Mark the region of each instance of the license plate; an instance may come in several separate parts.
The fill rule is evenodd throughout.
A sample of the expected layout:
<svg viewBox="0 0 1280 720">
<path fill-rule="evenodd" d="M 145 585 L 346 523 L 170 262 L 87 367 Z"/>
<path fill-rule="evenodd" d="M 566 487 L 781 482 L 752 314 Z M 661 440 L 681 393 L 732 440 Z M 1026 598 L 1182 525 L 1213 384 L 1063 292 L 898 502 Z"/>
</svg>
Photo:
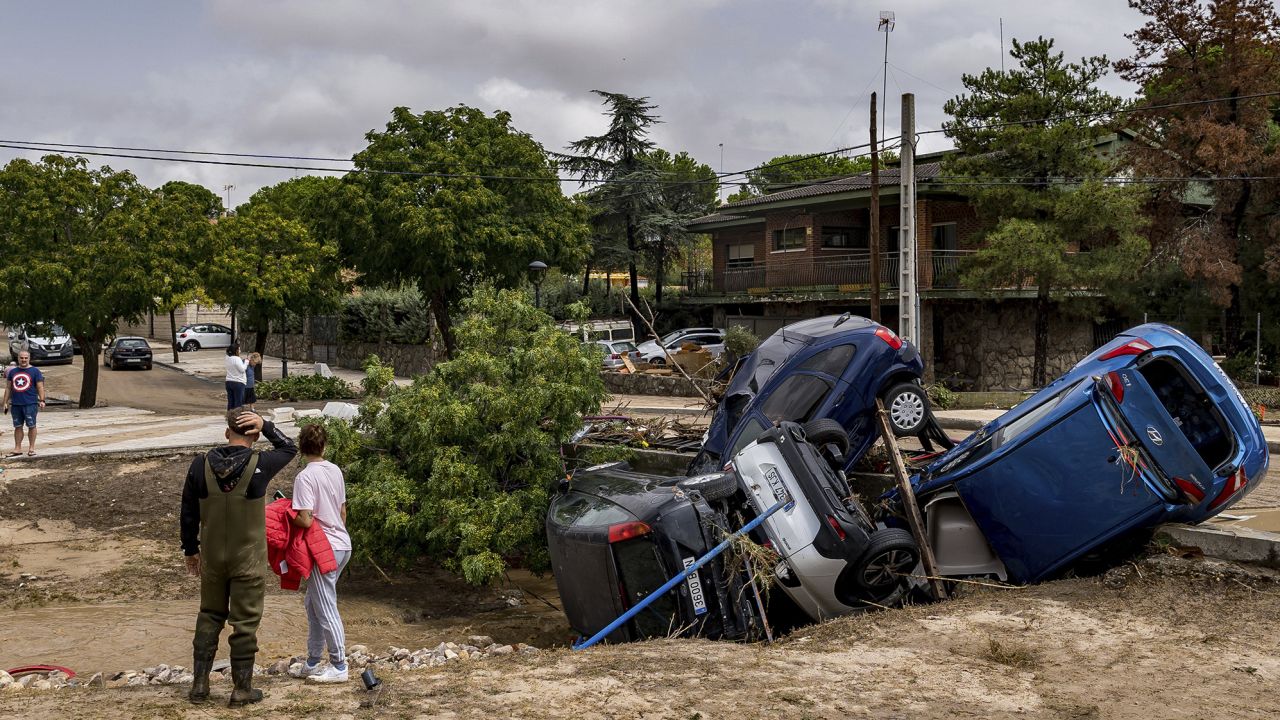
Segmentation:
<svg viewBox="0 0 1280 720">
<path fill-rule="evenodd" d="M 783 510 L 788 510 L 794 507 L 794 502 L 791 497 L 776 468 L 769 468 L 765 473 L 765 477 L 769 484 L 775 499 L 775 503 L 780 502 L 787 502 Z"/>
<path fill-rule="evenodd" d="M 136 363 L 141 362 L 141 358 L 130 358 L 125 361 L 131 363 Z"/>
<path fill-rule="evenodd" d="M 690 592 L 690 597 L 693 604 L 695 615 L 706 614 L 707 608 L 699 576 L 696 572 L 688 576 L 686 581 Z M 683 564 L 686 571 L 694 564 L 695 560 L 693 557 L 687 557 L 683 559 Z"/>
</svg>

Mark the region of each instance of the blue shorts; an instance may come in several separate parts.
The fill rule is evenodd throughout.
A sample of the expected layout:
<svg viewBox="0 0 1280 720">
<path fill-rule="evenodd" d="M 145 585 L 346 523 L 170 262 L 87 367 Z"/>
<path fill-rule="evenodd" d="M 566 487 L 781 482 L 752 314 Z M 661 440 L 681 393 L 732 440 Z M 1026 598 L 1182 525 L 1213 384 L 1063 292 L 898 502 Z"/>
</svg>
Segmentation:
<svg viewBox="0 0 1280 720">
<path fill-rule="evenodd" d="M 23 404 L 21 405 L 11 405 L 10 411 L 12 415 L 13 425 L 15 429 L 21 427 L 25 424 L 29 428 L 36 428 L 38 404 Z"/>
</svg>

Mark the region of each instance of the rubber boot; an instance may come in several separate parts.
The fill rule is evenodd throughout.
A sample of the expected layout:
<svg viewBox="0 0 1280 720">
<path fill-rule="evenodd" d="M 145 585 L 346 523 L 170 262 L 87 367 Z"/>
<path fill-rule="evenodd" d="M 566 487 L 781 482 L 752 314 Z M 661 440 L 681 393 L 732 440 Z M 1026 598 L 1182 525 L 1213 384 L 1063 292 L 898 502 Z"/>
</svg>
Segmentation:
<svg viewBox="0 0 1280 720">
<path fill-rule="evenodd" d="M 233 688 L 230 698 L 229 707 L 234 708 L 261 701 L 263 697 L 262 691 L 252 687 L 254 671 L 254 662 L 252 658 L 247 660 L 234 660 L 230 663 L 233 682 Z"/>
<path fill-rule="evenodd" d="M 197 641 L 193 655 L 193 677 L 192 686 L 188 696 L 190 702 L 198 704 L 206 702 L 209 696 L 210 688 L 210 675 L 217 647 L 217 635 L 212 637 L 212 643 Z"/>
</svg>

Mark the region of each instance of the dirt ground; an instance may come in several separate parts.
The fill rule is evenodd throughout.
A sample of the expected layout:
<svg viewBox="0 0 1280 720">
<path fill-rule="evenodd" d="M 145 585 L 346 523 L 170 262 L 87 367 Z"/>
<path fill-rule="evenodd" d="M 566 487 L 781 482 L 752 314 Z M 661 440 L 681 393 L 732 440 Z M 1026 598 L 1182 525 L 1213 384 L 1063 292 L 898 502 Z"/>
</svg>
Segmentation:
<svg viewBox="0 0 1280 720">
<path fill-rule="evenodd" d="M 503 643 L 525 642 L 548 650 L 534 656 L 512 656 L 406 672 L 380 671 L 386 690 L 371 697 L 356 682 L 337 687 L 314 687 L 275 677 L 260 680 L 268 698 L 259 706 L 230 712 L 224 706 L 229 684 L 215 681 L 214 704 L 195 710 L 185 701 L 186 686 L 0 692 L 0 717 L 222 717 L 839 718 L 847 717 L 1244 718 L 1274 717 L 1280 678 L 1280 584 L 1264 573 L 1245 573 L 1213 561 L 1162 554 L 1118 568 L 1102 578 L 1075 578 L 1017 590 L 964 586 L 957 601 L 847 618 L 801 629 L 771 645 L 665 640 L 573 652 L 565 647 L 570 633 L 556 605 L 554 581 L 517 572 L 508 586 L 475 591 L 428 567 L 408 572 L 361 570 L 342 580 L 340 591 L 350 641 L 381 651 L 392 644 L 416 649 L 482 632 Z M 45 661 L 85 672 L 136 669 L 163 662 L 187 664 L 198 585 L 181 571 L 176 522 L 179 495 L 189 456 L 137 462 L 44 459 L 0 474 L 0 668 Z M 270 590 L 261 633 L 263 664 L 301 651 L 305 625 L 298 594 Z M 295 469 L 280 478 L 287 492 Z"/>
</svg>

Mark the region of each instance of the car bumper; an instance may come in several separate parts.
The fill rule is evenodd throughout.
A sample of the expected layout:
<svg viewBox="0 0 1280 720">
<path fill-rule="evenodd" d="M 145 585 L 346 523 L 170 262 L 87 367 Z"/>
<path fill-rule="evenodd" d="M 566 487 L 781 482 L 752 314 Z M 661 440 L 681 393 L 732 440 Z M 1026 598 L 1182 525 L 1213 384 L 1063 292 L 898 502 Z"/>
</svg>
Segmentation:
<svg viewBox="0 0 1280 720">
<path fill-rule="evenodd" d="M 52 350 L 29 348 L 30 355 L 32 364 L 49 363 L 56 363 L 63 362 L 68 363 L 72 362 L 74 356 L 72 347 L 69 344 L 57 350 Z"/>
</svg>

